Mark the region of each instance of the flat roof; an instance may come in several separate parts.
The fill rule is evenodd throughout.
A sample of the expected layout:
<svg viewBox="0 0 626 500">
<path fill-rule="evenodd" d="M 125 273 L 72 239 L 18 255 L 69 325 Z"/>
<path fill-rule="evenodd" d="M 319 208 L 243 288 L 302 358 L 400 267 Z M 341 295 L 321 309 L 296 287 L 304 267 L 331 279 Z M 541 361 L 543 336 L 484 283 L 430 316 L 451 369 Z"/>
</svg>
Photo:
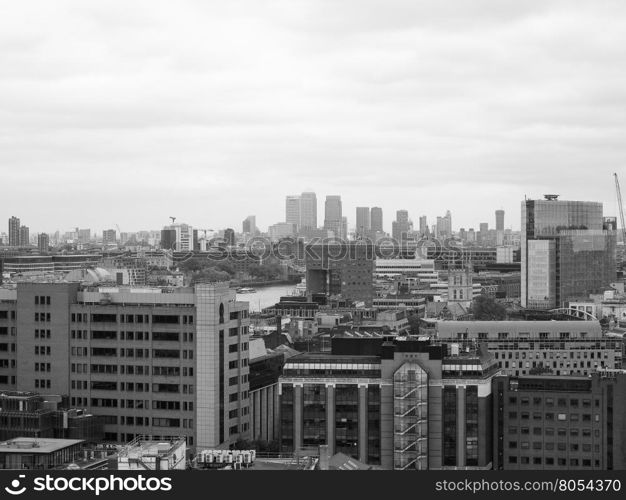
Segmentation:
<svg viewBox="0 0 626 500">
<path fill-rule="evenodd" d="M 23 437 L 19 437 L 6 441 L 0 442 L 0 453 L 17 453 L 40 454 L 49 454 L 84 442 L 84 440 L 68 439 L 41 438 Z"/>
</svg>

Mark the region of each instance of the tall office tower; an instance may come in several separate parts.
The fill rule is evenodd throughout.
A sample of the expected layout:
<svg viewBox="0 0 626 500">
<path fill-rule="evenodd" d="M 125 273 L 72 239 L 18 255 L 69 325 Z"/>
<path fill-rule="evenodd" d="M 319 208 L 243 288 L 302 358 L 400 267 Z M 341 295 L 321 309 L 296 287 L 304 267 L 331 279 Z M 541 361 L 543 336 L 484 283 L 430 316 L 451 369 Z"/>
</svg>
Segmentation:
<svg viewBox="0 0 626 500">
<path fill-rule="evenodd" d="M 372 207 L 370 214 L 370 227 L 372 232 L 374 233 L 378 232 L 383 233 L 383 212 L 381 207 Z"/>
<path fill-rule="evenodd" d="M 103 235 L 102 240 L 103 244 L 116 243 L 116 230 L 114 229 L 103 230 Z"/>
<path fill-rule="evenodd" d="M 236 242 L 234 229 L 230 228 L 226 228 L 224 232 L 224 240 L 228 246 L 235 246 Z"/>
<path fill-rule="evenodd" d="M 459 237 L 462 241 L 466 241 L 467 239 L 467 234 L 465 228 L 460 228 L 459 231 Z"/>
<path fill-rule="evenodd" d="M 21 225 L 19 231 L 19 245 L 22 246 L 29 246 L 30 244 L 29 227 L 24 225 Z"/>
<path fill-rule="evenodd" d="M 324 229 L 327 230 L 332 231 L 336 238 L 346 238 L 347 234 L 342 231 L 342 206 L 341 197 L 338 195 L 326 195 L 325 210 Z"/>
<path fill-rule="evenodd" d="M 256 218 L 254 215 L 250 215 L 243 221 L 242 226 L 242 232 L 254 235 L 255 234 L 257 230 L 256 223 Z"/>
<path fill-rule="evenodd" d="M 468 232 L 467 233 L 467 241 L 470 242 L 476 242 L 476 234 L 474 228 L 469 228 Z"/>
<path fill-rule="evenodd" d="M 420 216 L 419 221 L 419 231 L 421 236 L 427 236 L 429 232 L 427 220 L 427 218 L 424 214 L 424 216 Z"/>
<path fill-rule="evenodd" d="M 304 231 L 309 231 L 317 229 L 317 200 L 315 192 L 303 192 L 300 197 L 300 229 Z"/>
<path fill-rule="evenodd" d="M 521 267 L 521 306 L 533 309 L 550 309 L 564 306 L 566 302 L 575 298 L 586 297 L 592 293 L 601 293 L 616 277 L 616 232 L 603 229 L 602 203 L 594 202 L 557 200 L 557 195 L 545 195 L 545 200 L 526 200 L 522 202 Z"/>
<path fill-rule="evenodd" d="M 8 231 L 9 236 L 8 243 L 9 246 L 19 246 L 20 242 L 20 219 L 12 215 L 8 222 Z"/>
<path fill-rule="evenodd" d="M 410 224 L 407 210 L 398 210 L 396 213 L 396 220 L 392 224 L 392 238 L 398 242 L 406 241 L 408 239 L 407 235 L 410 228 Z"/>
<path fill-rule="evenodd" d="M 371 228 L 370 211 L 370 207 L 356 207 L 356 236 L 361 238 L 366 237 L 369 233 Z"/>
<path fill-rule="evenodd" d="M 240 438 L 249 440 L 249 331 L 248 302 L 236 302 L 236 295 L 227 282 L 194 284 L 193 288 L 178 288 L 171 294 L 152 289 L 137 293 L 107 290 L 107 294 L 80 288 L 79 283 L 19 283 L 12 299 L 3 301 L 0 310 L 17 332 L 15 352 L 0 352 L 0 357 L 8 368 L 0 379 L 0 390 L 27 391 L 64 396 L 72 407 L 85 408 L 86 412 L 103 417 L 106 442 L 128 442 L 139 435 L 184 436 L 189 447 L 230 447 Z"/>
<path fill-rule="evenodd" d="M 46 253 L 48 252 L 49 244 L 49 236 L 45 233 L 40 233 L 38 236 L 38 249 L 40 253 Z"/>
<path fill-rule="evenodd" d="M 299 195 L 290 195 L 286 197 L 285 220 L 286 223 L 295 225 L 297 232 L 300 228 L 301 198 Z"/>
<path fill-rule="evenodd" d="M 348 224 L 347 217 L 343 215 L 341 223 L 341 228 L 343 240 L 348 238 Z"/>
</svg>

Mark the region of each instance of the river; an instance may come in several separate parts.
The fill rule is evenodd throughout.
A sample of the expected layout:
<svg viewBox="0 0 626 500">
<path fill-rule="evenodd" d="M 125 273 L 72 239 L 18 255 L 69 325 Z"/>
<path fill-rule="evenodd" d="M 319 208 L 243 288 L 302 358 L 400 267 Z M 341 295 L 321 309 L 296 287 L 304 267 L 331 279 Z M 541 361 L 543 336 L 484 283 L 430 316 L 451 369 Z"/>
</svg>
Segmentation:
<svg viewBox="0 0 626 500">
<path fill-rule="evenodd" d="M 296 284 L 286 284 L 284 285 L 276 285 L 265 287 L 255 287 L 257 293 L 236 294 L 237 301 L 245 301 L 250 303 L 250 312 L 257 312 L 278 302 L 279 302 L 281 296 L 289 295 L 294 291 Z"/>
</svg>

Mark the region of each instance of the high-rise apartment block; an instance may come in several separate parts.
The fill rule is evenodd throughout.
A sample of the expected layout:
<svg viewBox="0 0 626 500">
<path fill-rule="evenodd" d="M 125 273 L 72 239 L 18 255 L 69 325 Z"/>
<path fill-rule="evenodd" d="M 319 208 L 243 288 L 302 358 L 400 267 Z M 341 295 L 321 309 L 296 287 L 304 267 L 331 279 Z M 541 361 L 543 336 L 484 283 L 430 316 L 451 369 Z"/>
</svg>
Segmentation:
<svg viewBox="0 0 626 500">
<path fill-rule="evenodd" d="M 558 200 L 555 195 L 546 195 L 545 200 L 526 200 L 522 202 L 521 283 L 521 306 L 536 309 L 549 309 L 562 307 L 570 300 L 601 292 L 616 278 L 616 235 L 614 231 L 603 229 L 602 204 L 597 202 L 571 201 Z"/>
</svg>

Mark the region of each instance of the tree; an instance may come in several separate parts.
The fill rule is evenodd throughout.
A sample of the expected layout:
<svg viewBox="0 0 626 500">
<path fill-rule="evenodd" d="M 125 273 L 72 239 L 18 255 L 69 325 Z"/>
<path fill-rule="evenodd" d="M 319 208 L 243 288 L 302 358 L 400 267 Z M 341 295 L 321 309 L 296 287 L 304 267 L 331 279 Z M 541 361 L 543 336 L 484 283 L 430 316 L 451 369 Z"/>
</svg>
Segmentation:
<svg viewBox="0 0 626 500">
<path fill-rule="evenodd" d="M 472 303 L 471 309 L 474 319 L 479 320 L 489 320 L 493 321 L 506 319 L 507 315 L 505 307 L 495 301 L 495 300 L 483 295 L 481 295 L 474 299 Z"/>
<path fill-rule="evenodd" d="M 209 268 L 194 272 L 193 272 L 191 276 L 191 283 L 192 285 L 199 282 L 214 282 L 229 281 L 231 277 L 228 273 Z"/>
</svg>

